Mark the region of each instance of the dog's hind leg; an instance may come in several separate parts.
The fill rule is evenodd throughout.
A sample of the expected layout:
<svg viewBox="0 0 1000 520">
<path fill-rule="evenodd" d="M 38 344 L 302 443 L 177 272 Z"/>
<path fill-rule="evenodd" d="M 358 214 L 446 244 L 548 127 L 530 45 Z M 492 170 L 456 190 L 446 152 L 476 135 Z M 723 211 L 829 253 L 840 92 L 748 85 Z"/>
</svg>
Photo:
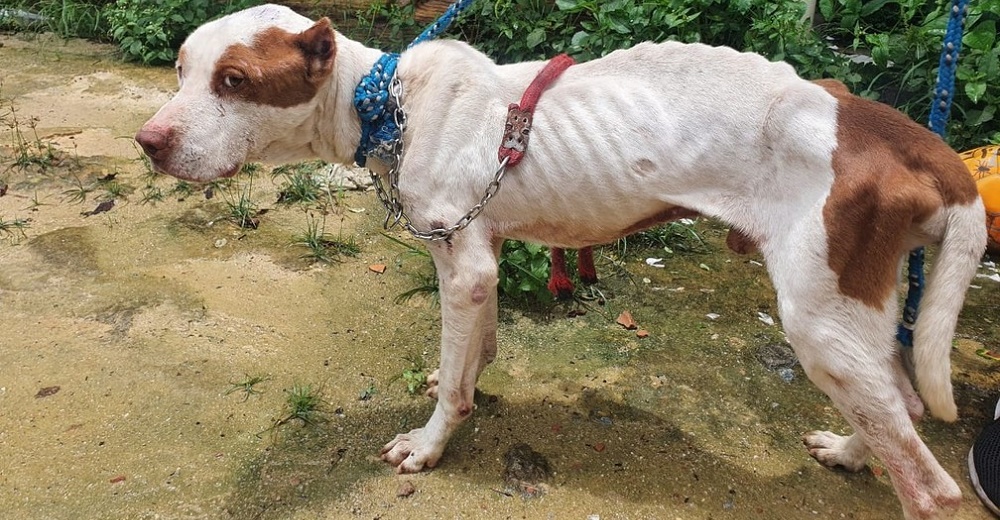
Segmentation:
<svg viewBox="0 0 1000 520">
<path fill-rule="evenodd" d="M 871 453 L 862 436 L 857 433 L 847 436 L 841 436 L 828 431 L 813 431 L 803 435 L 803 442 L 811 456 L 824 465 L 831 468 L 838 467 L 854 472 L 861 471 L 866 465 Z M 908 375 L 902 364 L 897 362 L 892 364 L 895 383 L 903 397 L 907 412 L 912 421 L 916 421 L 920 419 L 924 411 L 923 404 L 913 387 Z"/>
<path fill-rule="evenodd" d="M 496 325 L 497 248 L 489 239 L 476 234 L 471 226 L 460 236 L 449 241 L 433 242 L 429 246 L 439 276 L 442 317 L 441 363 L 437 375 L 437 404 L 434 412 L 425 426 L 397 436 L 382 448 L 381 455 L 382 459 L 396 466 L 397 472 L 404 473 L 416 472 L 437 464 L 453 431 L 472 413 L 475 385 L 479 372 L 492 356 L 488 351 L 495 351 L 495 338 L 484 339 L 488 334 L 495 335 Z"/>
<path fill-rule="evenodd" d="M 790 341 L 810 379 L 829 396 L 856 433 L 846 438 L 827 432 L 812 432 L 804 438 L 810 454 L 826 465 L 839 465 L 856 471 L 862 468 L 870 453 L 880 458 L 888 470 L 907 519 L 935 519 L 948 517 L 959 505 L 961 498 L 959 487 L 939 464 L 915 431 L 912 417 L 919 416 L 922 409 L 906 376 L 893 337 L 896 301 L 886 301 L 882 311 L 843 296 L 820 296 L 820 291 L 814 291 L 811 298 L 800 292 L 794 306 L 783 304 L 783 322 Z"/>
</svg>

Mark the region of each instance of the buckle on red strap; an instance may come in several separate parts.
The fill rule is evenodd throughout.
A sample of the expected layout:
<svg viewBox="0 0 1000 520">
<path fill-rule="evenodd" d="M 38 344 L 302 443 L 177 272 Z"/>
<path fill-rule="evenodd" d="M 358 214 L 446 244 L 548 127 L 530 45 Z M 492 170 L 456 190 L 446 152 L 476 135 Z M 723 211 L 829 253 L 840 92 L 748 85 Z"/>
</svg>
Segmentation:
<svg viewBox="0 0 1000 520">
<path fill-rule="evenodd" d="M 520 104 L 510 104 L 500 147 L 498 151 L 498 159 L 502 162 L 507 158 L 507 166 L 515 166 L 523 157 L 527 148 L 535 106 L 543 91 L 549 87 L 567 68 L 575 63 L 573 59 L 564 53 L 551 59 L 534 79 L 523 94 Z"/>
</svg>

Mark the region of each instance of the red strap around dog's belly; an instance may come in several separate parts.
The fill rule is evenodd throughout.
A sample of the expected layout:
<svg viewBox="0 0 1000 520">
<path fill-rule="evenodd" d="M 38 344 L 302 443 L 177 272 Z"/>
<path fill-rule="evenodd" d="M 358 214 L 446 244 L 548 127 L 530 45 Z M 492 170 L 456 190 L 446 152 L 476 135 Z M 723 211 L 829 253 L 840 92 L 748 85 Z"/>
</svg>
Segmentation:
<svg viewBox="0 0 1000 520">
<path fill-rule="evenodd" d="M 510 104 L 501 145 L 498 151 L 498 158 L 502 163 L 506 158 L 508 167 L 516 165 L 524 156 L 528 142 L 534 108 L 543 91 L 569 67 L 575 63 L 573 59 L 564 53 L 551 59 L 534 79 L 523 94 L 520 104 Z"/>
</svg>

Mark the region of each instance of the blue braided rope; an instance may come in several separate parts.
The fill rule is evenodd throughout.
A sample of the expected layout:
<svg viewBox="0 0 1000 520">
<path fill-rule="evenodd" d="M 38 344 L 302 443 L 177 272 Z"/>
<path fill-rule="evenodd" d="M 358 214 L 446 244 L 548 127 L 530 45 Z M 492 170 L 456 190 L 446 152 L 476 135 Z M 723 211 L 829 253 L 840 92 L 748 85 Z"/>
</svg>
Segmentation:
<svg viewBox="0 0 1000 520">
<path fill-rule="evenodd" d="M 422 42 L 436 38 L 447 29 L 453 21 L 455 17 L 472 4 L 476 0 L 459 0 L 449 6 L 446 10 L 433 24 L 428 27 L 408 45 L 408 49 Z"/>
<path fill-rule="evenodd" d="M 938 74 L 928 127 L 944 139 L 946 132 L 946 127 L 954 94 L 956 68 L 962 43 L 963 29 L 969 0 L 953 0 L 939 64 Z M 913 347 L 913 331 L 918 314 L 918 310 L 924 287 L 924 251 L 922 247 L 910 252 L 908 267 L 909 288 L 903 312 L 903 319 L 897 330 L 897 339 L 905 348 Z"/>
<path fill-rule="evenodd" d="M 391 141 L 398 136 L 400 132 L 390 110 L 386 106 L 390 99 L 388 89 L 395 72 L 399 55 L 394 53 L 383 53 L 366 76 L 362 78 L 355 90 L 354 105 L 361 122 L 361 134 L 360 143 L 355 153 L 355 162 L 360 166 L 365 166 L 367 157 L 382 143 Z"/>
<path fill-rule="evenodd" d="M 379 153 L 381 145 L 399 139 L 400 130 L 393 116 L 393 110 L 389 108 L 390 97 L 388 89 L 396 70 L 399 53 L 384 53 L 374 65 L 367 75 L 362 78 L 355 90 L 354 105 L 361 121 L 361 139 L 355 154 L 355 162 L 360 166 L 365 166 L 367 157 Z M 429 26 L 408 45 L 407 49 L 425 41 L 436 38 L 448 28 L 455 18 L 459 14 L 472 4 L 475 0 L 460 0 L 450 5 L 447 9 L 434 23 Z M 384 161 L 389 157 L 379 157 Z"/>
</svg>

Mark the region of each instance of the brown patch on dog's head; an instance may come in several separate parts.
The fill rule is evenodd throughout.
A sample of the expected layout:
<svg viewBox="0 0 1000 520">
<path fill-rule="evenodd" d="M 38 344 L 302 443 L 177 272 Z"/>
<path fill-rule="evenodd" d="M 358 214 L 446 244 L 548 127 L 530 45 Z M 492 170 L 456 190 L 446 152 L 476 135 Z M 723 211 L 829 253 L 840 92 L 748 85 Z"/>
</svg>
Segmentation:
<svg viewBox="0 0 1000 520">
<path fill-rule="evenodd" d="M 851 95 L 840 82 L 817 82 L 838 100 L 837 147 L 831 158 L 835 179 L 823 211 L 824 224 L 828 234 L 829 266 L 838 275 L 840 292 L 879 310 L 894 290 L 899 260 L 906 251 L 908 236 L 942 207 L 973 202 L 977 195 L 976 188 L 960 159 L 939 137 L 889 106 Z"/>
<path fill-rule="evenodd" d="M 217 62 L 212 76 L 211 89 L 219 97 L 240 99 L 252 103 L 285 108 L 308 102 L 315 96 L 320 86 L 332 71 L 336 50 L 334 35 L 329 19 L 323 18 L 301 33 L 291 33 L 279 28 L 268 28 L 257 35 L 251 45 L 236 44 L 229 47 Z"/>
</svg>

